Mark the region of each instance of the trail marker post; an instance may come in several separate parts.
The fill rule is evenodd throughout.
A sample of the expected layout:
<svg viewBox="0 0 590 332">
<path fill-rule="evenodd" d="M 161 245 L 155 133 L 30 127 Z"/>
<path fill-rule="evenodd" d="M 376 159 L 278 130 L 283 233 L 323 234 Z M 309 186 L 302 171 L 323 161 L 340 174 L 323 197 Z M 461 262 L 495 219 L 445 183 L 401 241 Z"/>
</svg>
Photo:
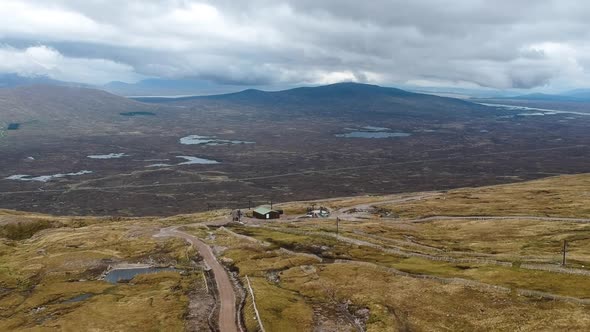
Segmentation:
<svg viewBox="0 0 590 332">
<path fill-rule="evenodd" d="M 562 266 L 565 266 L 566 265 L 566 261 L 567 245 L 567 240 L 564 240 L 563 245 L 563 251 Z"/>
</svg>

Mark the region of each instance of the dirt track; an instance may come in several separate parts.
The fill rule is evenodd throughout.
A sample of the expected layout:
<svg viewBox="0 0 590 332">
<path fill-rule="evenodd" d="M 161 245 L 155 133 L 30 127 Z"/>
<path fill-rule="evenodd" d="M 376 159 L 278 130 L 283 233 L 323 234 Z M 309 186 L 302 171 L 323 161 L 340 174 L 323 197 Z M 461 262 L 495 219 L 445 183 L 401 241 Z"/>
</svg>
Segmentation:
<svg viewBox="0 0 590 332">
<path fill-rule="evenodd" d="M 219 295 L 220 309 L 218 323 L 221 332 L 237 332 L 239 330 L 236 324 L 236 305 L 235 307 L 236 298 L 232 283 L 226 271 L 223 267 L 217 260 L 210 247 L 196 237 L 178 230 L 177 226 L 168 228 L 161 229 L 159 234 L 155 237 L 176 237 L 183 238 L 197 249 L 203 258 L 206 264 L 213 271 Z"/>
<path fill-rule="evenodd" d="M 476 216 L 478 215 L 470 216 L 448 216 L 432 216 L 416 219 L 409 219 L 403 220 L 409 222 L 425 222 L 441 220 L 528 220 L 545 221 L 568 222 L 586 223 L 590 223 L 590 219 L 584 218 L 553 217 L 529 216 L 516 215 L 512 216 Z"/>
</svg>

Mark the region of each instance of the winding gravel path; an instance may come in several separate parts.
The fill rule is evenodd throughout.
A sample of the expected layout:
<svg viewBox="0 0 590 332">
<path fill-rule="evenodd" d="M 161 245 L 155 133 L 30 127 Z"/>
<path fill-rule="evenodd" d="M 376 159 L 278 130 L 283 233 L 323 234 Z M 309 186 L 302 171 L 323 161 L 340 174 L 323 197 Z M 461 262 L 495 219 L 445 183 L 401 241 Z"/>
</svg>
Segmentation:
<svg viewBox="0 0 590 332">
<path fill-rule="evenodd" d="M 213 271 L 219 295 L 220 306 L 219 319 L 218 318 L 220 332 L 235 332 L 239 331 L 236 322 L 237 315 L 236 310 L 236 296 L 230 279 L 227 272 L 224 268 L 217 260 L 210 247 L 195 236 L 189 234 L 178 230 L 177 226 L 160 229 L 159 233 L 153 236 L 158 237 L 176 237 L 184 239 L 197 249 L 203 258 L 206 264 Z"/>
</svg>

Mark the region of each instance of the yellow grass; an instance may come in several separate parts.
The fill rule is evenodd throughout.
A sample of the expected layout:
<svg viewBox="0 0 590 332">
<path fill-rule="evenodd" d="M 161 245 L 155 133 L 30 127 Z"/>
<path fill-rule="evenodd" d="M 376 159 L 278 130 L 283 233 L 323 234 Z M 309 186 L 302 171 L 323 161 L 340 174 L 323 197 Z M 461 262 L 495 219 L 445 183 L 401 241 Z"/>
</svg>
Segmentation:
<svg viewBox="0 0 590 332">
<path fill-rule="evenodd" d="M 371 314 L 367 331 L 425 330 L 480 331 L 512 330 L 516 327 L 522 331 L 553 330 L 569 329 L 582 331 L 590 325 L 590 312 L 584 307 L 558 302 L 540 302 L 503 293 L 485 292 L 455 284 L 441 284 L 435 281 L 397 276 L 369 267 L 346 264 L 319 265 L 314 273 L 298 268 L 293 268 L 283 273 L 283 286 L 300 292 L 305 296 L 330 303 L 335 299 L 340 302 L 350 300 L 358 306 L 370 308 Z"/>
<path fill-rule="evenodd" d="M 451 190 L 447 194 L 414 202 L 409 202 L 401 204 L 386 204 L 382 206 L 388 208 L 402 217 L 420 217 L 438 215 L 465 216 L 478 215 L 523 215 L 590 218 L 590 174 L 585 174 L 554 177 L 522 183 L 486 187 Z"/>
<path fill-rule="evenodd" d="M 125 331 L 130 330 L 157 331 L 161 330 L 182 331 L 184 327 L 184 315 L 188 302 L 186 294 L 195 281 L 194 275 L 182 277 L 177 273 L 163 273 L 135 277 L 132 284 L 113 284 L 95 280 L 106 266 L 101 263 L 102 259 L 126 262 L 142 262 L 149 256 L 158 261 L 179 262 L 187 261 L 188 256 L 192 254 L 182 240 L 157 240 L 152 238 L 149 222 L 143 225 L 132 222 L 106 224 L 98 222 L 84 227 L 70 228 L 68 222 L 56 220 L 64 223 L 63 227 L 41 230 L 27 239 L 17 241 L 0 239 L 0 289 L 9 290 L 0 294 L 0 331 L 19 331 L 56 328 L 66 331 L 84 331 L 93 329 L 107 331 Z M 81 302 L 67 303 L 63 301 L 82 294 L 93 294 L 94 296 Z"/>
<path fill-rule="evenodd" d="M 311 331 L 313 324 L 313 312 L 311 307 L 307 304 L 303 298 L 295 292 L 283 289 L 270 283 L 262 278 L 250 278 L 255 294 L 257 307 L 260 313 L 264 328 L 268 331 L 283 331 L 288 332 Z"/>
</svg>

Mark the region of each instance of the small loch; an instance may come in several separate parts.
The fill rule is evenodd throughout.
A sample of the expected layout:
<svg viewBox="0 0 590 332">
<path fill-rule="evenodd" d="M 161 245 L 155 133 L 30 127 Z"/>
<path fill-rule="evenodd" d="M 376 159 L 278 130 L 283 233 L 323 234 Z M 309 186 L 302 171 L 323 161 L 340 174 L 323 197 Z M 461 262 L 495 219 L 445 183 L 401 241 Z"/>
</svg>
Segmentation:
<svg viewBox="0 0 590 332">
<path fill-rule="evenodd" d="M 375 139 L 396 138 L 407 137 L 412 135 L 410 133 L 402 132 L 396 132 L 389 128 L 372 126 L 364 126 L 359 129 L 349 128 L 344 128 L 349 132 L 345 133 L 334 134 L 336 137 L 347 138 L 354 138 Z"/>
<path fill-rule="evenodd" d="M 174 268 L 168 267 L 140 267 L 136 268 L 128 268 L 114 269 L 110 271 L 104 276 L 104 280 L 110 283 L 114 284 L 120 282 L 124 282 L 132 280 L 135 276 L 145 274 L 152 274 L 161 272 L 172 271 L 180 272 L 180 270 Z"/>
<path fill-rule="evenodd" d="M 155 116 L 156 114 L 152 112 L 142 111 L 137 111 L 133 112 L 126 112 L 120 113 L 120 115 L 129 117 L 140 116 Z"/>
<path fill-rule="evenodd" d="M 220 163 L 218 161 L 201 158 L 197 157 L 189 156 L 176 156 L 176 158 L 184 159 L 187 161 L 179 163 L 178 165 L 184 165 L 203 164 L 216 164 Z"/>
<path fill-rule="evenodd" d="M 200 145 L 213 146 L 226 145 L 249 144 L 255 144 L 255 142 L 246 141 L 240 140 L 232 140 L 220 139 L 213 137 L 204 136 L 196 135 L 190 135 L 180 139 L 180 143 L 184 145 Z"/>
<path fill-rule="evenodd" d="M 21 175 L 13 175 L 5 178 L 6 180 L 29 181 L 44 182 L 48 182 L 55 179 L 75 176 L 79 176 L 93 173 L 92 171 L 84 170 L 83 171 L 68 173 L 62 174 L 62 173 L 50 175 L 33 176 L 20 174 Z"/>
<path fill-rule="evenodd" d="M 94 159 L 118 159 L 129 156 L 130 155 L 128 155 L 124 153 L 109 153 L 111 154 L 97 155 L 88 155 L 87 158 Z"/>
<path fill-rule="evenodd" d="M 61 303 L 65 304 L 81 302 L 86 300 L 94 296 L 94 294 L 86 293 L 84 293 L 63 301 Z"/>
</svg>

